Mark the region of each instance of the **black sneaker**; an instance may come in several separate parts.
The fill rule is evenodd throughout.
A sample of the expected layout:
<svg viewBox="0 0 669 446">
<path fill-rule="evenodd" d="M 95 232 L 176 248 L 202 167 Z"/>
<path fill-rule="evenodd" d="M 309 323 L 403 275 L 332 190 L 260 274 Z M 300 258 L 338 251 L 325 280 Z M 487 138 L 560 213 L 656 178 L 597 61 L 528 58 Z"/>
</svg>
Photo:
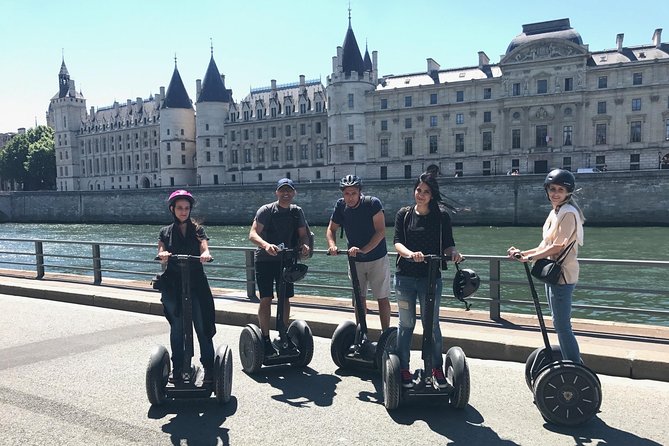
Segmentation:
<svg viewBox="0 0 669 446">
<path fill-rule="evenodd" d="M 268 337 L 264 342 L 264 354 L 265 358 L 266 358 L 278 355 L 277 351 L 272 343 Z"/>
<path fill-rule="evenodd" d="M 176 385 L 174 386 L 181 385 L 183 382 L 182 375 L 181 371 L 175 370 L 173 370 L 170 374 L 168 378 L 168 382 L 171 384 Z"/>
<path fill-rule="evenodd" d="M 413 376 L 410 370 L 408 369 L 401 369 L 400 372 L 400 376 L 403 389 L 404 388 L 413 388 L 414 386 Z"/>
<path fill-rule="evenodd" d="M 213 383 L 214 381 L 214 373 L 213 369 L 209 368 L 205 368 L 205 370 L 203 380 L 203 384 L 208 385 Z"/>
<path fill-rule="evenodd" d="M 439 389 L 443 389 L 448 387 L 448 383 L 441 368 L 433 368 L 432 373 L 433 381 Z"/>
</svg>

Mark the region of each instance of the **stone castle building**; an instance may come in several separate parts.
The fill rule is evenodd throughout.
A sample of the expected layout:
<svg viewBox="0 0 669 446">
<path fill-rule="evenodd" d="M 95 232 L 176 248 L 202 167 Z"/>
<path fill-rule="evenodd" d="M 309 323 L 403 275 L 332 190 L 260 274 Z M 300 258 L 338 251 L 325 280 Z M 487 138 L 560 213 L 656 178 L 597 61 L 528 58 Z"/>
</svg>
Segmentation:
<svg viewBox="0 0 669 446">
<path fill-rule="evenodd" d="M 379 76 L 377 51 L 362 55 L 350 22 L 342 46 L 337 48 L 326 84 L 299 76 L 299 82 L 253 89 L 244 99 L 236 102 L 212 56 L 202 81 L 196 80 L 195 104 L 188 95 L 176 65 L 168 88 L 149 98 L 87 110 L 85 98 L 77 92 L 63 60 L 59 76 L 59 91 L 50 101 L 47 121 L 55 130 L 57 190 L 93 190 L 225 184 L 272 183 L 283 176 L 306 182 L 331 181 L 351 172 L 369 179 L 410 178 L 427 169 L 439 170 L 443 175 L 456 176 L 543 173 L 556 166 L 568 169 L 633 170 L 669 168 L 669 44 L 661 42 L 661 29 L 656 29 L 649 44 L 625 47 L 623 34 L 617 34 L 615 49 L 591 51 L 567 19 L 523 25 L 522 33 L 515 37 L 496 64 L 482 51 L 475 66 L 442 69 L 436 61 L 428 58 L 425 72 Z"/>
</svg>

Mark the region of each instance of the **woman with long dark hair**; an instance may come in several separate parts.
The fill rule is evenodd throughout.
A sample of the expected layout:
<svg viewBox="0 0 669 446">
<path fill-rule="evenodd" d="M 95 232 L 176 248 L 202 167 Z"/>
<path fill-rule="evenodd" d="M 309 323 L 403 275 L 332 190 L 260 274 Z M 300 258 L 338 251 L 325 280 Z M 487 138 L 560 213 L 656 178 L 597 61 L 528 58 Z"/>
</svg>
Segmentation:
<svg viewBox="0 0 669 446">
<path fill-rule="evenodd" d="M 421 318 L 424 324 L 425 306 L 428 284 L 428 265 L 424 261 L 427 254 L 445 256 L 455 262 L 460 262 L 462 257 L 455 247 L 449 211 L 454 209 L 445 202 L 433 173 L 422 173 L 414 184 L 414 196 L 415 204 L 400 209 L 396 215 L 395 224 L 394 246 L 398 254 L 395 282 L 399 312 L 399 322 L 397 346 L 397 353 L 399 357 L 402 386 L 406 388 L 413 387 L 413 378 L 410 368 L 410 345 L 416 321 L 416 302 L 420 301 Z M 439 322 L 439 310 L 434 312 L 433 349 L 433 370 L 429 371 L 440 388 L 448 387 L 443 373 L 442 338 Z M 442 290 L 442 282 L 440 277 L 435 286 L 436 309 L 438 309 Z"/>
</svg>

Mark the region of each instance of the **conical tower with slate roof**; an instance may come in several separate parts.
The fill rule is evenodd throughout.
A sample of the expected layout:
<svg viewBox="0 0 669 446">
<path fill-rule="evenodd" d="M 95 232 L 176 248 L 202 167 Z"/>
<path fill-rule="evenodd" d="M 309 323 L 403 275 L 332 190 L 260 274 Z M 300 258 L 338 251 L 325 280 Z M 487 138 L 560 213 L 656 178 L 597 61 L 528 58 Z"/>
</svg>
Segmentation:
<svg viewBox="0 0 669 446">
<path fill-rule="evenodd" d="M 76 92 L 74 80 L 70 78 L 64 59 L 63 59 L 59 73 L 59 85 L 58 92 L 51 98 L 47 118 L 47 122 L 54 130 L 57 177 L 57 190 L 80 190 L 80 181 L 76 179 L 81 176 L 80 155 L 77 145 L 77 135 L 82 126 L 82 122 L 86 116 L 86 101 L 81 93 Z"/>
<path fill-rule="evenodd" d="M 197 164 L 197 184 L 218 184 L 223 181 L 224 163 L 224 140 L 225 131 L 224 126 L 225 118 L 228 113 L 232 95 L 230 90 L 226 89 L 223 77 L 220 73 L 214 60 L 212 47 L 210 61 L 203 82 L 197 81 L 197 112 L 196 121 L 197 137 L 196 142 Z"/>
<path fill-rule="evenodd" d="M 187 186 L 196 184 L 195 112 L 178 70 L 175 56 L 175 67 L 165 96 L 162 102 L 160 116 L 161 123 L 160 128 L 160 138 L 161 186 Z"/>
<path fill-rule="evenodd" d="M 335 172 L 335 176 L 340 177 L 354 172 L 365 177 L 365 165 L 367 158 L 367 136 L 365 114 L 369 106 L 367 93 L 374 91 L 378 81 L 377 60 L 377 53 L 373 51 L 371 59 L 367 50 L 363 59 L 351 24 L 350 9 L 349 11 L 349 24 L 345 37 L 343 45 L 337 48 L 337 55 L 333 57 L 333 73 L 327 78 L 328 114 L 329 148 L 330 158 L 329 163 L 340 166 L 335 168 L 341 172 Z M 378 176 L 377 172 L 372 176 Z"/>
</svg>

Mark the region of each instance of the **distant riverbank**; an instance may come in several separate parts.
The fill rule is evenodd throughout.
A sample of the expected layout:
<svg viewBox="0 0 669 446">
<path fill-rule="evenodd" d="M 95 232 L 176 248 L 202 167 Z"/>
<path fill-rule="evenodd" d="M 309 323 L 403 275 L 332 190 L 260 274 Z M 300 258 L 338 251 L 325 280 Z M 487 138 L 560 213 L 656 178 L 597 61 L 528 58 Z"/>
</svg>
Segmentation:
<svg viewBox="0 0 669 446">
<path fill-rule="evenodd" d="M 98 223 L 159 224 L 170 219 L 165 203 L 167 197 L 174 188 L 162 188 L 95 191 L 45 192 L 0 192 L 0 222 L 35 223 Z M 591 226 L 669 226 L 669 170 L 610 172 L 602 174 L 576 174 L 578 200 Z M 542 186 L 545 175 L 439 178 L 442 192 L 456 200 L 462 210 L 453 216 L 455 225 L 476 226 L 538 226 L 542 224 L 549 208 Z M 273 184 L 265 184 L 189 187 L 199 200 L 193 212 L 208 224 L 225 225 L 246 225 L 250 223 L 258 207 L 275 199 Z M 297 183 L 296 203 L 303 207 L 310 224 L 326 225 L 335 202 L 341 195 L 336 183 Z M 413 202 L 412 192 L 413 179 L 364 182 L 363 192 L 381 198 L 386 210 L 386 224 L 392 226 L 397 209 Z"/>
</svg>

